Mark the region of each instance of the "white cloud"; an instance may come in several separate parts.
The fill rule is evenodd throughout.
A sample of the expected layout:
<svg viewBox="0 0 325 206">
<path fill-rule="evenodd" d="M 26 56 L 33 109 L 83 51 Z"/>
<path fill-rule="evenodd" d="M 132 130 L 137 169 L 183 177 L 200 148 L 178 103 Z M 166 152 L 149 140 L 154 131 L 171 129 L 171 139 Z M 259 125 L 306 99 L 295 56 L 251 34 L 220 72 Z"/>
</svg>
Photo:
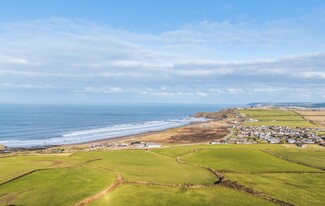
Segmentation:
<svg viewBox="0 0 325 206">
<path fill-rule="evenodd" d="M 80 92 L 91 93 L 102 93 L 106 94 L 119 93 L 123 92 L 122 88 L 118 87 L 98 87 L 100 88 L 92 87 L 86 87 Z"/>
<path fill-rule="evenodd" d="M 0 88 L 15 89 L 52 89 L 57 88 L 57 87 L 50 85 L 43 85 L 27 84 L 20 84 L 4 83 L 0 83 Z"/>
<path fill-rule="evenodd" d="M 296 23 L 302 19 L 293 19 L 262 23 L 251 21 L 235 23 L 227 21 L 216 22 L 204 21 L 186 25 L 180 28 L 158 34 L 143 34 L 112 28 L 108 26 L 87 21 L 55 18 L 50 19 L 0 24 L 0 82 L 10 82 L 11 86 L 17 89 L 29 88 L 27 85 L 48 85 L 67 88 L 67 91 L 81 91 L 85 93 L 101 93 L 105 94 L 130 93 L 150 96 L 181 97 L 210 97 L 224 95 L 240 96 L 245 95 L 260 95 L 286 93 L 290 87 L 299 88 L 303 85 L 305 92 L 312 91 L 324 86 L 325 50 L 325 40 L 313 36 L 324 32 L 323 25 L 316 24 L 316 30 Z M 104 85 L 121 85 L 108 88 Z"/>
</svg>

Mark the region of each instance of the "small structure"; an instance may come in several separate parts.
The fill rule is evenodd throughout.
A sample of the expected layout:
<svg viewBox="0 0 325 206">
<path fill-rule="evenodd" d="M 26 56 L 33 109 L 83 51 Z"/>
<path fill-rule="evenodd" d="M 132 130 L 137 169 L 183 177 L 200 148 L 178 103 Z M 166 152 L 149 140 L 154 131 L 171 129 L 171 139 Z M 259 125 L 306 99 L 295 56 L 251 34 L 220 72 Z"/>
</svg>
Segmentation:
<svg viewBox="0 0 325 206">
<path fill-rule="evenodd" d="M 146 144 L 145 142 L 145 147 L 148 148 L 158 148 L 162 147 L 162 145 L 152 142 L 147 142 Z"/>
<path fill-rule="evenodd" d="M 272 144 L 276 144 L 280 143 L 280 140 L 276 138 L 272 138 L 271 140 L 270 138 L 268 142 Z"/>
</svg>

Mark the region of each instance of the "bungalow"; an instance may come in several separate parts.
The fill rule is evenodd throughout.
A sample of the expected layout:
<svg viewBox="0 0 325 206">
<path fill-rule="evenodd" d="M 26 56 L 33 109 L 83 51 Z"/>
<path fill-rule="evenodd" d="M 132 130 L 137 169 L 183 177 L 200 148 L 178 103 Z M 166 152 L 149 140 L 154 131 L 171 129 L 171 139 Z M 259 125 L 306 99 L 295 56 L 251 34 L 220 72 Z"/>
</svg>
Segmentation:
<svg viewBox="0 0 325 206">
<path fill-rule="evenodd" d="M 311 139 L 307 139 L 303 141 L 305 142 L 303 143 L 310 144 L 314 144 L 315 142 Z"/>
<path fill-rule="evenodd" d="M 276 144 L 280 143 L 280 140 L 275 138 L 271 138 L 273 139 L 269 139 L 268 142 L 272 144 Z"/>
</svg>

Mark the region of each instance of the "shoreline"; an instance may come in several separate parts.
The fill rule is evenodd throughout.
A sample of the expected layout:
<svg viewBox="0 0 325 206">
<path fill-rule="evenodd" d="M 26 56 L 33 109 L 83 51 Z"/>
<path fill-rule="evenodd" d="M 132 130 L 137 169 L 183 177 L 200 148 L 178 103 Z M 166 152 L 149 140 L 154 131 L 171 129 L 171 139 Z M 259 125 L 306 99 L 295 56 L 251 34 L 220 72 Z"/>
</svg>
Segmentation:
<svg viewBox="0 0 325 206">
<path fill-rule="evenodd" d="M 190 126 L 194 125 L 198 125 L 204 123 L 208 123 L 212 121 L 213 120 L 209 120 L 205 122 L 193 122 L 189 124 L 181 126 L 165 129 L 158 131 L 153 131 L 145 132 L 137 134 L 128 135 L 110 138 L 106 138 L 97 140 L 89 141 L 81 143 L 76 143 L 53 146 L 54 147 L 75 146 L 83 146 L 91 144 L 101 144 L 115 142 L 122 142 L 131 141 L 132 139 L 139 138 L 144 138 L 151 135 L 154 135 L 170 131 L 171 130 L 179 129 Z"/>
<path fill-rule="evenodd" d="M 211 121 L 213 121 L 208 119 L 206 120 L 208 121 L 200 122 L 192 122 L 188 124 L 180 126 L 154 131 L 140 132 L 142 133 L 126 135 L 114 137 L 109 137 L 100 139 L 81 142 L 64 144 L 48 145 L 43 145 L 45 146 L 40 145 L 36 146 L 20 147 L 12 147 L 4 145 L 3 146 L 7 148 L 9 148 L 13 150 L 38 150 L 54 148 L 65 147 L 78 147 L 87 146 L 95 144 L 105 144 L 115 142 L 122 142 L 131 141 L 132 139 L 139 138 L 144 138 L 148 136 L 162 133 L 166 132 L 170 130 L 178 129 L 189 126 L 203 123 L 207 123 Z"/>
</svg>

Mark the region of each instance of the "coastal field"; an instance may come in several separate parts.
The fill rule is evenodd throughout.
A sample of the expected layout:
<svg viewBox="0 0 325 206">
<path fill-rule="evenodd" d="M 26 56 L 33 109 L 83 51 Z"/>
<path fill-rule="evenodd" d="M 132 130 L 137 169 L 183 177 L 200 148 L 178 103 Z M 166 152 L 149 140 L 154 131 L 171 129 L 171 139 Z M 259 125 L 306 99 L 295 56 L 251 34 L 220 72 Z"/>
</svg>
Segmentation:
<svg viewBox="0 0 325 206">
<path fill-rule="evenodd" d="M 281 126 L 292 127 L 311 128 L 315 128 L 319 126 L 311 122 L 303 116 L 298 113 L 294 111 L 283 110 L 269 109 L 242 109 L 238 111 L 247 118 L 251 118 L 257 121 L 247 121 L 242 124 L 244 126 Z"/>
<path fill-rule="evenodd" d="M 311 121 L 318 125 L 322 127 L 325 127 L 325 111 L 321 110 L 309 111 L 301 110 L 295 111 L 302 116 L 307 120 Z"/>
<path fill-rule="evenodd" d="M 325 198 L 324 190 L 325 192 L 325 173 L 314 174 L 302 173 L 295 173 L 261 174 L 248 174 L 228 173 L 224 175 L 230 179 L 255 190 L 295 205 L 307 206 L 310 205 L 323 205 Z"/>
<path fill-rule="evenodd" d="M 276 205 L 282 202 L 298 205 L 316 205 L 325 200 L 323 193 L 324 189 L 324 177 L 325 148 L 318 146 L 298 149 L 279 145 L 262 144 L 250 145 L 204 145 L 175 146 L 168 148 L 149 150 L 129 150 L 78 152 L 69 156 L 53 156 L 49 155 L 17 156 L 0 158 L 0 170 L 1 174 L 0 191 L 0 205 L 123 205 L 153 205 L 169 205 L 175 203 L 179 205 L 213 205 L 217 203 L 221 205 Z"/>
<path fill-rule="evenodd" d="M 154 205 L 164 206 L 166 205 L 189 206 L 195 206 L 200 205 L 204 206 L 223 205 L 276 205 L 274 203 L 252 196 L 247 195 L 247 194 L 224 187 L 202 188 L 194 188 L 190 189 L 186 188 L 171 188 L 154 186 L 134 185 L 130 185 L 126 184 L 114 191 L 109 195 L 94 202 L 89 205 L 94 206 L 119 205 L 123 206 Z"/>
</svg>

